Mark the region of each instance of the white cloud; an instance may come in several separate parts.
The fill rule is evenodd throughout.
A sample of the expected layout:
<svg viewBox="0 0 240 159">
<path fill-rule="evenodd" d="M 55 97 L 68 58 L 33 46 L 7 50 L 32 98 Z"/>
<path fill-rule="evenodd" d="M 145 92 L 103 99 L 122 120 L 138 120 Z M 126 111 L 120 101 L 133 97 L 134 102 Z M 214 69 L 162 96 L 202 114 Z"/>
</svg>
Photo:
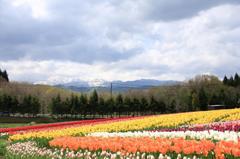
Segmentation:
<svg viewBox="0 0 240 159">
<path fill-rule="evenodd" d="M 125 69 L 131 68 L 136 69 L 143 69 L 154 77 L 160 79 L 176 79 L 181 80 L 196 75 L 196 74 L 207 73 L 215 74 L 221 76 L 230 72 L 232 74 L 238 71 L 240 67 L 237 62 L 240 60 L 240 53 L 237 51 L 240 50 L 239 39 L 238 40 L 240 26 L 235 22 L 229 23 L 229 21 L 237 21 L 234 14 L 240 10 L 240 6 L 235 6 L 223 5 L 201 13 L 197 16 L 190 19 L 168 23 L 156 22 L 147 26 L 151 30 L 150 34 L 158 35 L 160 39 L 156 39 L 152 45 L 142 53 L 130 58 L 127 62 L 122 62 L 121 65 L 125 65 Z M 227 15 L 222 11 L 224 10 L 228 11 Z M 228 17 L 226 18 L 220 19 L 219 17 Z M 230 29 L 234 26 L 234 30 Z"/>
<path fill-rule="evenodd" d="M 18 7 L 29 7 L 31 10 L 31 14 L 33 18 L 40 19 L 49 17 L 49 13 L 47 9 L 47 4 L 46 4 L 47 2 L 43 0 L 15 0 L 12 2 L 13 6 Z"/>
<path fill-rule="evenodd" d="M 36 82 L 53 83 L 67 82 L 73 80 L 93 80 L 97 79 L 112 80 L 133 80 L 141 78 L 146 78 L 166 80 L 170 79 L 177 80 L 182 80 L 201 73 L 210 73 L 222 76 L 226 73 L 234 73 L 239 71 L 240 67 L 239 63 L 240 59 L 240 19 L 236 17 L 239 13 L 240 9 L 240 5 L 234 4 L 223 4 L 219 3 L 215 6 L 211 2 L 210 6 L 195 9 L 194 14 L 186 15 L 183 9 L 182 18 L 170 17 L 162 15 L 157 18 L 150 19 L 146 19 L 146 11 L 143 6 L 147 1 L 142 0 L 137 3 L 134 1 L 111 1 L 105 0 L 101 1 L 83 1 L 76 3 L 76 1 L 46 1 L 14 0 L 14 6 L 24 10 L 29 7 L 35 20 L 22 22 L 13 12 L 11 18 L 12 22 L 16 18 L 16 23 L 6 23 L 0 20 L 0 24 L 4 27 L 0 33 L 0 51 L 0 67 L 7 69 L 11 79 L 15 80 Z M 53 18 L 46 22 L 38 22 L 39 18 L 49 18 Z M 148 3 L 148 5 L 154 5 L 154 3 Z"/>
<path fill-rule="evenodd" d="M 89 81 L 93 81 L 97 79 L 102 79 L 111 81 L 112 80 L 123 79 L 127 79 L 136 78 L 140 75 L 135 71 L 130 72 L 122 70 L 121 71 L 110 66 L 106 64 L 96 63 L 91 65 L 87 64 L 82 64 L 74 62 L 68 61 L 38 61 L 20 60 L 14 61 L 6 61 L 8 62 L 1 61 L 1 67 L 7 69 L 9 73 L 10 79 L 21 81 L 28 81 L 38 83 L 45 83 L 52 84 L 68 82 L 78 80 Z"/>
</svg>

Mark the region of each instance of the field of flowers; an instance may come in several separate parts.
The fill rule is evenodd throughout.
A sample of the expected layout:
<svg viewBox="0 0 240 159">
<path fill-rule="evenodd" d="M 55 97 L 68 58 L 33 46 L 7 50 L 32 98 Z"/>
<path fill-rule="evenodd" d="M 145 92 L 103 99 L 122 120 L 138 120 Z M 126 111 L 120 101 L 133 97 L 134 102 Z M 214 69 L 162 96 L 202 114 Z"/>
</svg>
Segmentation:
<svg viewBox="0 0 240 159">
<path fill-rule="evenodd" d="M 240 136 L 240 109 L 229 109 L 227 110 L 220 110 L 196 112 L 172 114 L 150 116 L 131 118 L 113 119 L 82 121 L 78 124 L 69 122 L 70 123 L 44 126 L 37 127 L 19 128 L 12 130 L 1 130 L 0 138 L 7 138 L 9 143 L 5 152 L 5 158 L 47 159 L 57 158 L 62 159 L 62 158 L 115 159 L 129 158 L 146 159 L 195 158 L 214 158 L 218 159 L 231 158 L 240 158 L 240 144 L 239 140 Z"/>
</svg>

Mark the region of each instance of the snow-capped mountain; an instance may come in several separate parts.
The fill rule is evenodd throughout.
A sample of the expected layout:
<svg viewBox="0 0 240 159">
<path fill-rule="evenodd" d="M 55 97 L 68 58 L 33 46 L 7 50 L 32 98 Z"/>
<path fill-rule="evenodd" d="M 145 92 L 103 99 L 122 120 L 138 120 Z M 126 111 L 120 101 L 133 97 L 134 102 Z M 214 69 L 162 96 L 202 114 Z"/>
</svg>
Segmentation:
<svg viewBox="0 0 240 159">
<path fill-rule="evenodd" d="M 164 81 L 149 79 L 139 79 L 141 80 L 127 81 L 113 81 L 97 80 L 87 81 L 83 81 L 77 80 L 79 81 L 74 81 L 67 83 L 55 85 L 55 86 L 63 88 L 68 89 L 75 91 L 83 92 L 90 91 L 93 89 L 104 90 L 109 90 L 112 84 L 113 91 L 126 91 L 130 89 L 144 89 L 156 86 L 163 86 L 179 84 L 180 83 L 179 81 L 175 81 L 169 80 Z"/>
</svg>

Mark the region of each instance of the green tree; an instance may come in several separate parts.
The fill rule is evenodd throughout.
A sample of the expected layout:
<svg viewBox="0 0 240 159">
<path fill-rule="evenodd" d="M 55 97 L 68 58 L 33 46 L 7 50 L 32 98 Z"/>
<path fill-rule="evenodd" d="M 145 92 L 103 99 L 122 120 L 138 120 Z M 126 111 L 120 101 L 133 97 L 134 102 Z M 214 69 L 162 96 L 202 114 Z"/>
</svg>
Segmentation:
<svg viewBox="0 0 240 159">
<path fill-rule="evenodd" d="M 124 99 L 124 107 L 123 112 L 127 113 L 127 115 L 129 115 L 130 107 L 132 107 L 132 101 L 131 100 L 127 95 Z"/>
<path fill-rule="evenodd" d="M 90 114 L 91 114 L 95 115 L 97 111 L 98 107 L 98 95 L 96 90 L 94 90 L 89 99 L 89 110 Z"/>
<path fill-rule="evenodd" d="M 167 107 L 167 112 L 170 113 L 176 113 L 176 103 L 175 99 L 173 99 L 170 104 L 168 108 Z"/>
<path fill-rule="evenodd" d="M 0 77 L 1 77 L 8 82 L 9 82 L 8 74 L 6 70 L 2 71 L 1 70 L 0 68 Z"/>
<path fill-rule="evenodd" d="M 234 86 L 235 83 L 233 77 L 231 76 L 228 83 L 229 83 L 230 86 Z"/>
<path fill-rule="evenodd" d="M 53 115 L 54 114 L 62 114 L 63 113 L 62 110 L 63 105 L 60 94 L 59 94 L 55 97 L 57 98 L 52 98 L 51 105 Z"/>
<path fill-rule="evenodd" d="M 233 93 L 229 94 L 228 94 L 225 99 L 225 104 L 227 107 L 228 108 L 234 108 L 236 105 L 235 106 L 236 102 L 236 98 L 233 94 Z"/>
<path fill-rule="evenodd" d="M 36 97 L 34 97 L 30 95 L 26 96 L 25 96 L 22 102 L 21 104 L 20 102 L 21 113 L 28 113 L 35 114 L 39 113 L 40 109 L 40 105 L 41 106 L 38 98 Z"/>
<path fill-rule="evenodd" d="M 137 115 L 140 111 L 140 101 L 138 100 L 139 99 L 134 97 L 132 103 L 133 101 L 133 105 L 131 109 L 133 113 L 134 111 L 134 115 L 136 111 Z"/>
<path fill-rule="evenodd" d="M 38 98 L 37 97 L 33 97 L 31 103 L 31 113 L 35 114 L 39 113 L 40 109 L 41 106 Z"/>
<path fill-rule="evenodd" d="M 73 94 L 72 93 L 70 100 L 70 112 L 71 114 L 75 114 L 78 113 L 78 108 L 79 102 L 78 97 Z"/>
<path fill-rule="evenodd" d="M 123 99 L 121 94 L 118 94 L 115 101 L 116 109 L 116 111 L 118 112 L 119 118 L 122 112 L 123 106 Z"/>
<path fill-rule="evenodd" d="M 206 93 L 203 87 L 200 89 L 198 96 L 199 100 L 200 111 L 201 110 L 207 110 L 208 108 L 208 98 Z"/>
<path fill-rule="evenodd" d="M 114 112 L 115 102 L 113 98 L 111 97 L 107 99 L 105 103 L 106 103 L 107 110 L 107 114 L 110 114 L 111 116 L 111 118 Z"/>
<path fill-rule="evenodd" d="M 219 100 L 220 104 L 225 105 L 226 95 L 224 89 L 221 89 L 219 95 Z"/>
<path fill-rule="evenodd" d="M 240 84 L 240 78 L 238 74 L 236 73 L 234 77 L 234 86 L 239 86 Z"/>
<path fill-rule="evenodd" d="M 4 94 L 3 97 L 3 110 L 10 113 L 12 112 L 12 106 L 13 108 L 12 101 L 13 100 L 12 97 L 10 95 Z"/>
<path fill-rule="evenodd" d="M 213 93 L 210 99 L 210 105 L 214 105 L 219 104 L 219 100 L 217 95 L 214 93 Z"/>
<path fill-rule="evenodd" d="M 192 95 L 192 104 L 193 110 L 197 110 L 198 107 L 199 109 L 199 100 L 198 96 L 196 92 L 193 92 Z"/>
<path fill-rule="evenodd" d="M 81 114 L 84 114 L 84 118 L 86 118 L 86 115 L 88 111 L 88 99 L 86 95 L 85 94 L 81 94 L 80 96 L 78 109 L 79 109 Z"/>
<path fill-rule="evenodd" d="M 9 82 L 8 74 L 6 70 L 5 69 L 2 73 L 2 77 L 8 82 Z"/>
<path fill-rule="evenodd" d="M 107 111 L 107 109 L 105 101 L 103 97 L 99 97 L 99 104 L 98 102 L 99 108 L 99 114 L 101 114 L 103 116 Z"/>
<path fill-rule="evenodd" d="M 3 99 L 2 94 L 0 94 L 0 112 L 3 112 L 4 108 Z M 1 71 L 1 70 L 0 69 L 0 71 Z"/>
<path fill-rule="evenodd" d="M 157 108 L 158 112 L 165 113 L 166 111 L 166 105 L 164 101 L 163 100 L 159 100 L 158 103 L 158 110 Z"/>
<path fill-rule="evenodd" d="M 147 99 L 144 97 L 142 97 L 140 101 L 140 111 L 143 115 L 144 114 L 149 110 L 149 105 Z"/>
<path fill-rule="evenodd" d="M 150 111 L 155 114 L 158 110 L 158 104 L 157 100 L 155 100 L 154 96 L 151 96 L 150 101 Z"/>
<path fill-rule="evenodd" d="M 226 75 L 225 75 L 223 80 L 223 84 L 226 85 L 228 85 L 228 79 Z"/>
<path fill-rule="evenodd" d="M 16 96 L 14 96 L 12 102 L 12 112 L 15 113 L 19 112 L 19 102 Z"/>
<path fill-rule="evenodd" d="M 63 103 L 61 110 L 62 113 L 65 114 L 70 114 L 71 112 L 71 100 L 67 97 Z"/>
<path fill-rule="evenodd" d="M 193 101 L 192 93 L 188 95 L 187 98 L 187 107 L 186 111 L 193 111 L 192 99 Z"/>
<path fill-rule="evenodd" d="M 239 109 L 240 105 L 240 93 L 237 93 L 236 98 L 236 105 Z"/>
</svg>

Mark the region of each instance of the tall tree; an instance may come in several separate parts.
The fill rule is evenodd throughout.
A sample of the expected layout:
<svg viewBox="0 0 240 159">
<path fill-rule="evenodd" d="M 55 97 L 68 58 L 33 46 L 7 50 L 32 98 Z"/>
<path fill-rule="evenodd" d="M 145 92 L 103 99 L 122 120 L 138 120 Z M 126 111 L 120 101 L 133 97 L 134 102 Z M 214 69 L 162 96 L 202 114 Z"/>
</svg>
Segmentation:
<svg viewBox="0 0 240 159">
<path fill-rule="evenodd" d="M 5 111 L 6 111 L 10 113 L 12 112 L 12 106 L 13 108 L 12 101 L 12 97 L 10 95 L 4 94 L 3 97 L 4 112 Z"/>
<path fill-rule="evenodd" d="M 111 97 L 107 99 L 105 103 L 106 103 L 107 109 L 107 114 L 110 114 L 112 116 L 114 112 L 115 103 L 114 98 Z"/>
<path fill-rule="evenodd" d="M 40 109 L 40 103 L 37 97 L 34 97 L 30 95 L 26 96 L 25 96 L 21 104 L 20 103 L 21 113 L 28 113 L 35 114 L 39 113 Z"/>
<path fill-rule="evenodd" d="M 210 99 L 210 104 L 213 105 L 219 104 L 219 100 L 217 95 L 214 93 L 213 93 Z"/>
<path fill-rule="evenodd" d="M 55 97 L 57 98 L 52 98 L 51 105 L 53 115 L 54 114 L 62 114 L 63 113 L 62 110 L 63 105 L 62 102 L 60 94 L 59 94 Z"/>
<path fill-rule="evenodd" d="M 231 76 L 228 83 L 229 83 L 230 86 L 234 86 L 234 78 Z"/>
<path fill-rule="evenodd" d="M 208 100 L 207 95 L 203 87 L 202 86 L 199 92 L 198 99 L 199 97 L 199 102 L 200 110 L 207 110 L 208 108 Z"/>
<path fill-rule="evenodd" d="M 151 96 L 150 101 L 150 111 L 155 114 L 158 110 L 158 103 L 156 99 L 153 97 L 155 96 Z"/>
<path fill-rule="evenodd" d="M 16 96 L 14 96 L 12 102 L 12 112 L 15 113 L 19 111 L 19 102 Z"/>
<path fill-rule="evenodd" d="M 8 74 L 6 70 L 5 69 L 2 73 L 2 77 L 8 82 L 9 82 Z"/>
<path fill-rule="evenodd" d="M 61 112 L 63 112 L 63 114 L 70 114 L 71 112 L 71 100 L 67 97 L 63 103 Z"/>
<path fill-rule="evenodd" d="M 39 113 L 40 109 L 40 105 L 41 106 L 38 98 L 37 97 L 33 97 L 31 103 L 31 113 L 35 114 Z"/>
<path fill-rule="evenodd" d="M 2 71 L 0 68 L 0 78 L 2 78 L 6 81 L 9 82 L 8 74 L 6 70 Z"/>
<path fill-rule="evenodd" d="M 224 89 L 221 89 L 219 95 L 219 102 L 223 105 L 225 105 L 226 95 Z"/>
<path fill-rule="evenodd" d="M 238 74 L 236 73 L 234 77 L 234 86 L 239 86 L 240 84 L 240 78 Z"/>
<path fill-rule="evenodd" d="M 240 93 L 237 93 L 236 96 L 236 105 L 239 109 L 240 105 Z"/>
<path fill-rule="evenodd" d="M 116 110 L 118 113 L 119 117 L 120 117 L 123 107 L 123 99 L 121 94 L 118 94 L 115 101 L 116 109 Z"/>
<path fill-rule="evenodd" d="M 4 110 L 3 97 L 1 93 L 0 95 L 0 112 L 3 112 Z M 0 71 L 1 71 L 1 70 L 0 69 Z"/>
<path fill-rule="evenodd" d="M 193 92 L 192 95 L 192 104 L 193 110 L 197 110 L 199 107 L 199 98 L 196 92 Z"/>
<path fill-rule="evenodd" d="M 107 109 L 106 104 L 104 98 L 103 97 L 99 97 L 99 101 L 98 105 L 99 109 L 98 112 L 100 114 L 102 114 L 102 117 L 105 113 L 106 115 Z"/>
<path fill-rule="evenodd" d="M 134 97 L 132 103 L 133 101 L 133 106 L 131 110 L 133 111 L 131 112 L 136 112 L 138 114 L 139 111 L 140 113 L 140 101 L 138 100 L 139 99 Z"/>
<path fill-rule="evenodd" d="M 158 112 L 165 113 L 166 111 L 166 105 L 164 101 L 163 100 L 159 100 L 158 103 Z"/>
<path fill-rule="evenodd" d="M 167 106 L 167 112 L 170 113 L 176 113 L 176 103 L 175 99 L 173 99 L 170 104 L 168 108 Z"/>
<path fill-rule="evenodd" d="M 148 112 L 149 109 L 149 105 L 147 99 L 144 97 L 142 97 L 140 101 L 140 112 L 145 114 L 147 110 Z"/>
<path fill-rule="evenodd" d="M 192 99 L 193 100 L 192 94 L 191 92 L 188 96 L 187 94 L 187 101 L 186 99 L 187 103 L 187 106 L 186 111 L 193 111 Z"/>
<path fill-rule="evenodd" d="M 70 111 L 71 114 L 76 114 L 78 112 L 77 108 L 79 104 L 79 101 L 77 96 L 73 94 L 72 93 L 70 100 L 71 105 L 70 108 L 71 106 Z"/>
<path fill-rule="evenodd" d="M 84 118 L 85 118 L 88 111 L 88 99 L 86 95 L 85 94 L 81 94 L 80 96 L 79 103 L 79 108 L 78 108 L 80 111 L 80 113 L 84 114 Z"/>
<path fill-rule="evenodd" d="M 132 101 L 131 100 L 127 95 L 124 99 L 124 110 L 123 111 L 127 113 L 128 116 L 130 109 L 131 106 L 132 108 Z"/>
<path fill-rule="evenodd" d="M 94 90 L 90 97 L 89 102 L 90 114 L 91 114 L 95 115 L 98 108 L 98 95 L 96 90 Z"/>
<path fill-rule="evenodd" d="M 223 80 L 223 84 L 226 85 L 228 85 L 228 79 L 226 75 L 225 75 Z"/>
</svg>

